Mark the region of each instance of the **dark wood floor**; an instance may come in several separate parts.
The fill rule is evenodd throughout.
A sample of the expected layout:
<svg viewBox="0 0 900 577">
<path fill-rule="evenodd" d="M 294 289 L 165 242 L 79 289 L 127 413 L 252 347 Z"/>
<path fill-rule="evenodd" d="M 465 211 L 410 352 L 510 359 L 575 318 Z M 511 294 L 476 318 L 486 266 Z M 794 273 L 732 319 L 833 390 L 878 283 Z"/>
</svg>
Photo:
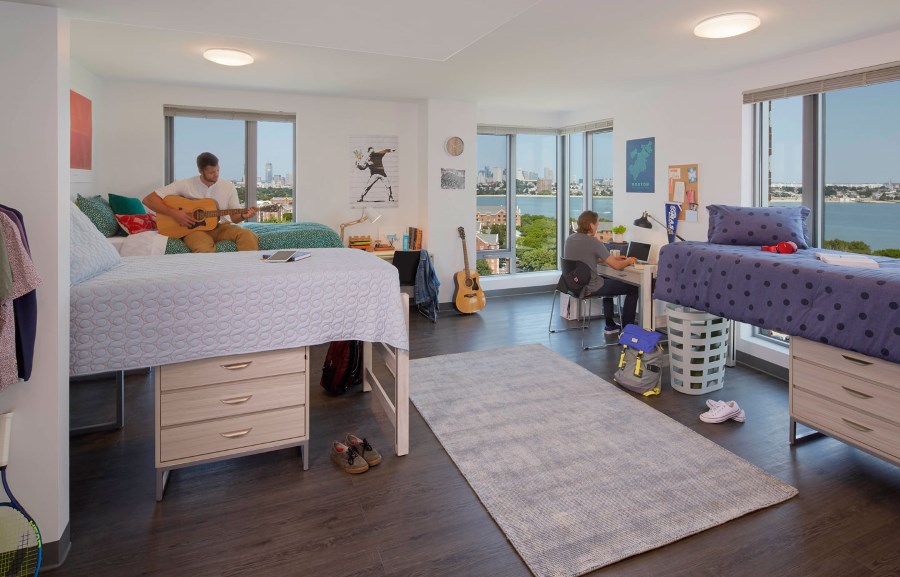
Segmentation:
<svg viewBox="0 0 900 577">
<path fill-rule="evenodd" d="M 122 432 L 84 436 L 71 441 L 71 554 L 53 576 L 323 576 L 446 576 L 525 577 L 531 574 L 483 507 L 413 406 L 411 410 L 411 448 L 408 457 L 395 457 L 389 452 L 390 424 L 368 394 L 354 392 L 339 398 L 326 397 L 317 385 L 325 348 L 315 347 L 312 362 L 310 470 L 304 472 L 296 450 L 287 450 L 175 471 L 162 504 L 154 500 L 152 380 L 140 373 L 127 378 L 127 426 Z M 800 490 L 796 498 L 594 572 L 591 576 L 900 576 L 900 469 L 826 437 L 789 448 L 786 383 L 741 367 L 728 369 L 725 389 L 710 396 L 737 400 L 747 413 L 747 423 L 704 424 L 697 419 L 707 397 L 683 395 L 666 386 L 662 395 L 643 401 Z M 465 317 L 446 314 L 434 325 L 416 314 L 411 319 L 411 358 L 539 342 L 608 380 L 613 371 L 616 349 L 581 352 L 577 332 L 547 335 L 549 294 L 490 299 L 483 313 Z M 355 477 L 341 472 L 328 460 L 330 443 L 350 430 L 366 436 L 386 454 L 383 464 Z M 109 394 L 109 383 L 78 383 L 72 390 L 72 424 L 96 418 Z M 485 387 L 494 376 L 484 375 Z"/>
</svg>

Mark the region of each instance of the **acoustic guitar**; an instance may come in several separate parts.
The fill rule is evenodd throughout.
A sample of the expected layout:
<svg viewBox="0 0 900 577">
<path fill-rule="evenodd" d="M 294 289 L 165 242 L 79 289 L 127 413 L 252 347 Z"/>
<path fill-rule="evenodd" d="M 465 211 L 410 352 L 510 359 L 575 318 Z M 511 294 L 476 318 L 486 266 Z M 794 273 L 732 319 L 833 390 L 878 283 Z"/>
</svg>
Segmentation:
<svg viewBox="0 0 900 577">
<path fill-rule="evenodd" d="M 174 219 L 161 213 L 156 215 L 159 233 L 172 238 L 181 238 L 194 231 L 208 231 L 214 229 L 218 224 L 220 216 L 237 215 L 244 212 L 246 208 L 219 210 L 217 203 L 214 199 L 190 199 L 174 195 L 162 197 L 163 202 L 170 207 L 190 214 L 194 220 L 194 224 L 188 227 L 182 226 Z M 257 208 L 257 212 L 271 212 L 279 210 L 280 205 L 273 204 Z"/>
<path fill-rule="evenodd" d="M 458 227 L 458 233 L 462 243 L 464 262 L 464 270 L 457 272 L 454 276 L 454 280 L 455 286 L 454 291 L 453 302 L 456 309 L 460 312 L 465 314 L 469 314 L 477 312 L 483 309 L 485 305 L 485 297 L 481 287 L 478 273 L 469 269 L 465 231 L 463 227 Z"/>
</svg>

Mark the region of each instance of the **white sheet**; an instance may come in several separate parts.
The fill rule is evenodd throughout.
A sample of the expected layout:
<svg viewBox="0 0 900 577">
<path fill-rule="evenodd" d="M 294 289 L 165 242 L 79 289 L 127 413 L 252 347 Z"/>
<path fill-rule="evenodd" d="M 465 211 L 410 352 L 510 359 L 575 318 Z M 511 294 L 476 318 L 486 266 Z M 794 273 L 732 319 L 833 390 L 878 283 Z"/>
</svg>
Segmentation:
<svg viewBox="0 0 900 577">
<path fill-rule="evenodd" d="M 408 336 L 401 304 L 397 268 L 377 257 L 356 249 L 308 249 L 312 257 L 294 263 L 266 264 L 257 252 L 172 255 L 128 258 L 108 272 L 71 287 L 70 375 L 87 374 L 144 367 L 225 355 L 289 348 L 346 339 L 380 342 L 408 351 Z"/>
</svg>

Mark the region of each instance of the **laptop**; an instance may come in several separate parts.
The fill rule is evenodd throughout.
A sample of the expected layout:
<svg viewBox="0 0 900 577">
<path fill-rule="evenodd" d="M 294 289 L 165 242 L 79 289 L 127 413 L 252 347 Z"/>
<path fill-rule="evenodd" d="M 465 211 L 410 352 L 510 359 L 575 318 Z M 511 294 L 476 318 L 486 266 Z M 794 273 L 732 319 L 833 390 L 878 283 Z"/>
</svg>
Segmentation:
<svg viewBox="0 0 900 577">
<path fill-rule="evenodd" d="M 647 264 L 652 246 L 651 244 L 634 241 L 630 241 L 627 250 L 626 257 L 635 257 L 635 258 L 639 264 Z"/>
<path fill-rule="evenodd" d="M 309 257 L 312 253 L 291 249 L 289 250 L 280 250 L 270 255 L 262 255 L 262 258 L 266 260 L 266 262 L 291 262 Z"/>
</svg>

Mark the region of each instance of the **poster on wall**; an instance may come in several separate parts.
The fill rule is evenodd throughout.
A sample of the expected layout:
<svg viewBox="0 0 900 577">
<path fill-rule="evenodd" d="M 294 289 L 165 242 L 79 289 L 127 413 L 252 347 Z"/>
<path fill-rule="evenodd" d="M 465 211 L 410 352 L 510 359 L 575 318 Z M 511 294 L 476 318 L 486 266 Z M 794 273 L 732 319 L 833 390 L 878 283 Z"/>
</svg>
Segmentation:
<svg viewBox="0 0 900 577">
<path fill-rule="evenodd" d="M 399 136 L 350 136 L 350 204 L 352 208 L 363 208 L 369 206 L 380 207 L 397 207 L 399 203 Z"/>
<path fill-rule="evenodd" d="M 443 189 L 460 190 L 465 189 L 465 169 L 459 169 L 441 168 L 441 188 Z"/>
<path fill-rule="evenodd" d="M 70 169 L 92 170 L 92 105 L 91 100 L 70 89 Z"/>
<path fill-rule="evenodd" d="M 654 193 L 655 177 L 655 138 L 651 137 L 626 141 L 626 192 Z"/>
<path fill-rule="evenodd" d="M 699 198 L 699 164 L 685 164 L 683 165 L 670 165 L 668 169 L 668 202 L 679 204 L 681 208 L 679 220 L 686 222 L 698 222 Z"/>
</svg>

